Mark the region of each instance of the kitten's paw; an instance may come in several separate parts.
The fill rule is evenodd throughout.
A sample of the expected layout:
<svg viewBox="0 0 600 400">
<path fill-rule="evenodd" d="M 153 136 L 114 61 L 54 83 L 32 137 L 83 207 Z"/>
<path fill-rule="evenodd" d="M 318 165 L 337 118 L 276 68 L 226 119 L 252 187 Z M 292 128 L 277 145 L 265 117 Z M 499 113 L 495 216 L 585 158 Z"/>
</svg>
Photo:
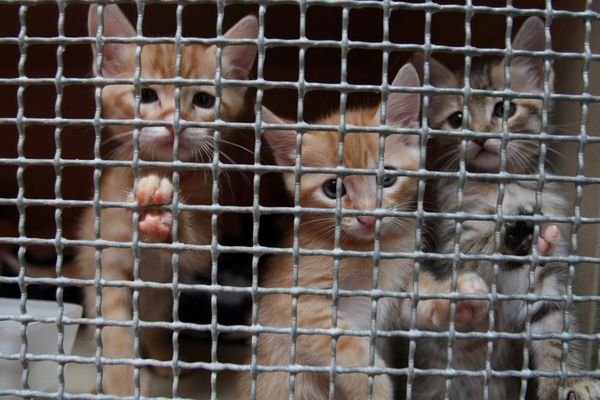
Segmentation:
<svg viewBox="0 0 600 400">
<path fill-rule="evenodd" d="M 533 221 L 514 221 L 506 223 L 505 240 L 504 240 L 506 248 L 510 253 L 521 256 L 526 255 L 530 253 L 533 235 L 534 225 Z M 518 215 L 533 215 L 529 212 L 522 211 L 521 210 Z"/>
<path fill-rule="evenodd" d="M 157 241 L 162 242 L 171 240 L 173 221 L 172 211 L 167 210 L 162 210 L 142 209 L 139 214 L 139 232 L 143 239 L 149 241 Z M 173 187 L 171 182 L 166 178 L 161 178 L 156 175 L 150 175 L 140 179 L 134 200 L 139 207 L 147 207 L 165 205 L 171 203 L 173 194 Z"/>
<path fill-rule="evenodd" d="M 521 256 L 530 254 L 534 230 L 534 223 L 531 221 L 518 221 L 506 223 L 505 244 L 507 249 L 510 253 Z M 540 228 L 537 244 L 538 253 L 543 256 L 551 254 L 555 243 L 559 237 L 560 233 L 558 226 L 552 223 L 544 223 Z M 532 215 L 532 213 L 521 210 L 518 215 Z"/>
<path fill-rule="evenodd" d="M 467 330 L 477 330 L 482 331 L 487 329 L 487 313 L 489 309 L 489 305 L 487 300 L 474 299 L 466 299 L 456 301 L 454 321 L 457 329 L 462 331 Z M 417 323 L 419 327 L 440 330 L 445 330 L 449 327 L 451 312 L 451 301 L 443 299 L 433 299 L 419 302 Z M 483 295 L 488 293 L 488 288 L 484 280 L 478 275 L 474 273 L 462 273 L 457 277 L 456 288 L 456 293 L 461 294 Z"/>
<path fill-rule="evenodd" d="M 592 379 L 588 378 L 582 378 L 584 379 L 568 380 L 566 384 L 563 391 L 564 395 L 564 400 L 600 400 L 600 383 Z"/>
<path fill-rule="evenodd" d="M 126 365 L 111 365 L 107 366 L 104 366 L 103 371 L 104 371 L 103 376 L 102 388 L 103 394 L 106 394 L 122 396 L 130 396 L 134 394 L 135 387 L 134 382 L 134 370 L 132 366 Z"/>
<path fill-rule="evenodd" d="M 455 323 L 458 330 L 485 330 L 487 327 L 489 304 L 487 300 L 475 299 L 457 300 L 455 315 Z M 474 273 L 462 273 L 457 278 L 457 293 L 462 294 L 482 295 L 488 293 L 488 288 L 484 280 L 478 275 Z"/>
</svg>

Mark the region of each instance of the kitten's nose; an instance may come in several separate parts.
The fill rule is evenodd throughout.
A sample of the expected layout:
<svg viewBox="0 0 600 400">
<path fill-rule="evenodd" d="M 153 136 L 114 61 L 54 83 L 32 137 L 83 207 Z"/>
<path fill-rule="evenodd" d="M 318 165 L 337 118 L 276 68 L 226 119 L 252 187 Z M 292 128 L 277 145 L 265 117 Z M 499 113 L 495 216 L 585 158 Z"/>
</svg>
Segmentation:
<svg viewBox="0 0 600 400">
<path fill-rule="evenodd" d="M 487 141 L 487 138 L 478 138 L 471 140 L 480 146 L 482 147 L 484 146 L 486 141 Z"/>
<path fill-rule="evenodd" d="M 363 225 L 365 228 L 372 229 L 375 227 L 376 218 L 373 216 L 357 216 L 357 219 L 361 225 Z"/>
</svg>

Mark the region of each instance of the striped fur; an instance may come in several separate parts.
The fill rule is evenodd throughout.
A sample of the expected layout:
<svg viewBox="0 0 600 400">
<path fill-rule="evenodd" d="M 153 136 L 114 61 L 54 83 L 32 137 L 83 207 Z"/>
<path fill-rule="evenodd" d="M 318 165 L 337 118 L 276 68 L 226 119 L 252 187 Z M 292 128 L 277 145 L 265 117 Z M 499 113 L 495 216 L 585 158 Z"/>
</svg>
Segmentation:
<svg viewBox="0 0 600 400">
<path fill-rule="evenodd" d="M 137 191 L 134 195 L 134 170 L 126 167 L 111 167 L 102 169 L 100 196 L 102 201 L 117 202 L 135 202 L 142 207 L 170 204 L 173 198 L 171 179 L 173 169 L 141 169 Z M 77 277 L 92 279 L 100 273 L 103 280 L 133 281 L 134 277 L 134 253 L 127 247 L 107 247 L 99 252 L 101 271 L 96 271 L 96 248 L 82 247 L 77 258 Z M 135 44 L 113 44 L 104 45 L 102 66 L 93 65 L 95 74 L 108 78 L 134 79 L 135 75 Z M 139 159 L 149 161 L 173 161 L 174 129 L 166 126 L 149 126 L 139 130 Z M 163 79 L 176 77 L 176 47 L 173 43 L 143 46 L 141 53 L 141 77 Z M 130 83 L 102 87 L 102 117 L 109 119 L 135 119 L 135 87 Z M 216 46 L 192 45 L 182 49 L 181 72 L 184 78 L 214 78 L 216 66 Z M 207 162 L 212 159 L 212 133 L 210 129 L 187 127 L 179 132 L 179 159 L 188 162 Z M 171 321 L 173 316 L 173 291 L 145 287 L 139 290 L 139 318 L 145 321 Z M 157 101 L 141 101 L 140 119 L 176 123 L 175 88 L 174 84 L 157 84 L 148 86 L 156 93 Z M 131 242 L 134 229 L 130 208 L 103 208 L 100 214 L 100 239 L 119 242 Z M 178 241 L 187 244 L 210 244 L 212 237 L 211 213 L 182 210 L 178 222 Z M 153 282 L 173 282 L 172 251 L 147 249 L 140 251 L 139 280 Z M 189 204 L 212 204 L 212 173 L 186 170 L 179 174 L 180 199 Z M 127 286 L 104 286 L 101 290 L 102 300 L 100 310 L 105 320 L 132 320 L 132 292 Z M 140 211 L 139 225 L 140 241 L 169 242 L 172 237 L 173 216 L 169 210 Z M 133 359 L 134 330 L 126 327 L 107 326 L 102 329 L 103 357 Z M 141 329 L 140 351 L 144 357 L 161 360 L 172 360 L 172 330 L 147 328 Z M 192 100 L 198 91 L 214 94 L 214 86 L 183 86 L 180 92 L 179 121 L 215 121 L 215 107 L 198 107 Z M 223 75 L 243 79 L 253 64 L 256 54 L 256 47 L 246 46 L 229 46 L 222 53 Z M 134 391 L 134 377 L 132 365 L 103 365 L 103 392 L 112 395 L 132 395 Z M 248 118 L 253 105 L 245 101 L 246 87 L 228 87 L 222 89 L 221 118 L 232 122 Z M 133 160 L 133 126 L 115 125 L 103 131 L 105 144 L 114 144 L 113 159 Z M 104 9 L 104 37 L 133 37 L 137 33 L 117 5 L 106 5 Z M 250 205 L 252 189 L 250 185 L 245 185 L 240 174 L 222 174 L 221 204 L 233 204 L 246 196 Z M 209 271 L 212 263 L 210 252 L 185 251 L 179 254 L 179 279 L 184 280 L 191 271 Z M 232 143 L 222 145 L 221 154 L 227 153 L 225 162 L 241 162 L 243 138 L 252 141 L 251 135 L 225 131 L 221 136 Z M 79 239 L 96 240 L 96 210 L 89 208 L 84 211 L 80 224 Z M 255 37 L 258 29 L 256 17 L 248 16 L 227 32 L 226 37 Z M 95 315 L 97 287 L 90 287 L 86 294 L 86 314 Z M 88 21 L 90 36 L 96 37 L 98 22 L 98 5 L 91 5 Z M 170 376 L 171 369 L 163 368 L 154 371 Z M 95 56 L 100 52 L 94 43 L 92 49 Z M 239 222 L 231 221 L 228 225 L 239 226 Z"/>
<path fill-rule="evenodd" d="M 296 286 L 309 289 L 373 290 L 373 259 L 356 256 L 344 256 L 340 263 L 338 279 L 334 279 L 334 262 L 331 256 L 300 256 Z M 312 131 L 302 134 L 302 165 L 306 167 L 336 167 L 338 158 L 339 132 Z M 344 136 L 343 166 L 374 170 L 379 162 L 379 133 L 353 132 Z M 336 220 L 332 214 L 318 214 L 304 213 L 300 219 L 299 245 L 303 249 L 333 249 Z M 332 329 L 332 296 L 303 294 L 297 300 L 296 327 L 300 329 Z M 356 174 L 343 177 L 345 192 L 341 199 L 343 209 L 368 212 L 376 209 L 377 180 L 375 176 Z M 332 337 L 325 334 L 303 334 L 295 339 L 295 365 L 329 367 L 332 362 Z M 381 221 L 380 250 L 385 251 L 413 251 L 415 247 L 415 219 L 385 216 Z M 386 169 L 415 170 L 419 164 L 419 147 L 415 137 L 395 134 L 387 137 L 383 157 Z M 347 330 L 370 330 L 372 299 L 367 296 L 343 296 L 337 304 L 337 328 Z M 374 247 L 374 217 L 344 216 L 341 220 L 341 246 L 343 250 L 372 251 Z M 292 323 L 292 296 L 284 294 L 266 294 L 259 297 L 258 318 L 260 326 L 267 328 L 290 328 Z M 291 364 L 292 337 L 288 334 L 260 333 L 258 337 L 257 362 L 260 366 L 283 367 Z M 382 259 L 379 263 L 379 290 L 401 292 L 412 291 L 413 263 L 407 259 Z M 336 207 L 336 199 L 326 195 L 325 184 L 335 178 L 336 174 L 304 173 L 300 180 L 300 206 L 332 209 Z M 336 350 L 336 365 L 346 367 L 369 367 L 370 337 L 343 334 L 338 338 Z M 405 211 L 414 209 L 417 192 L 417 181 L 415 177 L 398 176 L 395 182 L 382 188 L 382 209 Z M 411 301 L 387 297 L 379 300 L 375 322 L 379 330 L 406 329 L 411 321 Z M 418 116 L 419 96 L 414 94 L 396 93 L 388 97 L 387 125 L 395 127 L 415 127 Z M 291 254 L 281 254 L 270 257 L 261 268 L 261 286 L 271 288 L 293 288 L 293 258 Z M 296 399 L 327 399 L 331 383 L 329 373 L 305 373 L 297 374 L 294 388 Z M 258 399 L 287 399 L 289 395 L 290 373 L 282 371 L 258 373 L 256 395 Z M 279 165 L 295 165 L 296 131 L 268 130 L 264 135 Z M 365 373 L 337 374 L 335 386 L 335 399 L 367 399 L 368 378 Z M 420 325 L 444 329 L 448 325 L 449 305 L 446 300 L 420 301 L 418 308 L 418 321 Z M 357 109 L 346 112 L 346 123 L 358 126 L 379 126 L 380 115 L 377 109 Z M 391 376 L 381 374 L 374 377 L 373 399 L 393 399 Z M 448 282 L 438 282 L 430 275 L 421 273 L 419 283 L 422 292 L 448 292 Z M 481 279 L 474 274 L 464 274 L 459 281 L 460 290 L 471 292 L 487 290 Z M 407 65 L 401 69 L 393 86 L 418 86 L 418 80 L 414 67 Z M 377 341 L 378 350 L 374 355 L 374 367 L 385 367 L 391 350 L 380 337 Z M 240 398 L 249 398 L 250 391 L 249 376 L 244 376 L 240 381 Z M 296 189 L 296 175 L 285 174 L 286 189 L 291 196 Z M 335 113 L 320 120 L 318 124 L 339 125 L 339 115 Z M 269 123 L 283 124 L 281 120 L 264 108 L 263 119 Z M 295 238 L 290 230 L 282 242 L 282 247 L 293 247 Z M 480 308 L 480 303 L 464 302 L 462 306 Z"/>
<path fill-rule="evenodd" d="M 555 296 L 565 294 L 567 285 L 567 267 L 561 264 L 538 265 L 534 270 L 530 264 L 516 265 L 502 262 L 496 275 L 492 262 L 477 260 L 459 264 L 458 269 L 477 272 L 490 286 L 495 283 L 498 294 L 533 294 Z M 564 330 L 563 311 L 564 303 L 550 300 L 533 302 L 529 313 L 527 303 L 519 300 L 497 300 L 494 311 L 494 332 L 524 333 L 526 321 L 530 321 L 532 334 L 559 333 Z M 433 185 L 436 205 L 443 212 L 461 211 L 471 214 L 496 215 L 499 192 L 499 181 L 466 179 L 462 186 L 456 178 L 438 179 Z M 504 215 L 539 215 L 561 217 L 569 214 L 563 188 L 554 183 L 546 183 L 541 194 L 541 209 L 536 208 L 536 182 L 515 180 L 505 183 L 501 209 Z M 465 220 L 459 240 L 461 253 L 474 255 L 515 254 L 514 249 L 507 245 L 513 232 L 504 225 L 498 247 L 496 243 L 496 218 L 491 221 Z M 537 379 L 537 398 L 543 400 L 566 399 L 600 399 L 600 386 L 590 379 L 567 379 L 563 390 L 559 390 L 559 379 L 542 377 Z M 467 141 L 465 158 L 467 171 L 495 173 L 500 171 L 500 139 L 488 139 L 484 142 L 477 139 Z M 543 91 L 543 63 L 541 59 L 516 57 L 510 65 L 511 89 L 518 92 L 539 93 Z M 515 174 L 536 174 L 541 146 L 535 141 L 513 140 L 506 147 L 506 171 Z M 502 132 L 502 117 L 494 116 L 494 106 L 503 99 L 475 95 L 468 104 L 469 116 L 467 127 L 476 132 Z M 507 119 L 508 132 L 539 133 L 542 128 L 542 101 L 534 99 L 514 99 L 515 113 Z M 490 357 L 491 368 L 496 371 L 512 371 L 514 375 L 528 366 L 523 364 L 523 340 L 495 339 Z M 464 339 L 455 341 L 452 368 L 485 371 L 488 344 L 486 340 Z M 562 343 L 558 340 L 533 340 L 528 345 L 531 365 L 537 371 L 555 372 L 561 369 Z M 456 137 L 441 137 L 434 140 L 430 168 L 445 171 L 458 171 L 461 139 Z M 433 96 L 427 119 L 432 128 L 453 130 L 449 116 L 463 109 L 463 98 L 458 96 Z M 472 89 L 505 89 L 504 60 L 474 65 L 470 78 Z M 567 239 L 570 227 L 545 223 L 540 228 L 541 235 L 538 246 L 542 255 L 567 255 L 569 250 Z M 544 48 L 543 22 L 535 16 L 527 20 L 513 41 L 513 48 L 538 51 Z M 418 343 L 418 366 L 422 368 L 446 368 L 447 341 L 424 340 Z M 494 377 L 488 383 L 488 400 L 519 399 L 522 381 L 516 377 Z M 482 378 L 461 377 L 452 380 L 449 389 L 449 399 L 484 399 Z M 438 377 L 421 377 L 416 380 L 414 389 L 415 399 L 442 399 L 446 393 L 445 379 Z M 436 232 L 439 253 L 453 254 L 455 250 L 456 221 L 443 219 Z M 437 61 L 431 60 L 431 84 L 440 87 L 462 87 L 463 75 L 453 74 Z M 583 369 L 582 356 L 576 343 L 572 343 L 567 362 L 569 370 Z M 430 265 L 431 271 L 441 277 L 447 276 L 452 269 L 451 260 Z M 457 194 L 461 187 L 464 198 L 462 206 L 457 204 Z M 550 238 L 543 235 L 557 227 L 558 236 Z M 578 331 L 577 321 L 570 320 L 570 329 Z"/>
</svg>

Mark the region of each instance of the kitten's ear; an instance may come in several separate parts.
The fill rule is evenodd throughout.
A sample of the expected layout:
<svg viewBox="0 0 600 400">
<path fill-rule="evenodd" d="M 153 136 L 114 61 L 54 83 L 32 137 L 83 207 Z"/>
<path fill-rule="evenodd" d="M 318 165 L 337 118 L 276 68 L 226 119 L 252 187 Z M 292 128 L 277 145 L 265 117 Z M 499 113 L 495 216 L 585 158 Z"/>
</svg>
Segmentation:
<svg viewBox="0 0 600 400">
<path fill-rule="evenodd" d="M 453 72 L 434 58 L 430 56 L 429 63 L 429 84 L 436 87 L 452 87 L 456 78 Z M 424 74 L 424 54 L 419 52 L 413 54 L 410 61 L 415 67 L 419 73 L 419 77 L 423 80 Z"/>
<path fill-rule="evenodd" d="M 230 78 L 239 79 L 247 79 L 256 57 L 257 51 L 257 47 L 253 45 L 228 45 L 223 49 L 222 58 L 222 63 L 224 75 Z M 256 17 L 251 14 L 243 18 L 225 33 L 224 39 L 255 39 L 258 35 L 258 22 Z"/>
<path fill-rule="evenodd" d="M 387 104 L 386 123 L 388 126 L 401 127 L 407 127 L 414 126 L 418 123 L 418 119 L 420 106 L 420 93 L 393 92 L 388 97 Z M 394 79 L 391 86 L 396 87 L 419 87 L 420 83 L 417 73 L 413 65 L 409 63 L 402 67 Z"/>
<path fill-rule="evenodd" d="M 295 164 L 296 144 L 296 132 L 292 130 L 277 129 L 273 130 L 269 129 L 264 131 L 262 135 L 269 145 L 273 153 L 276 163 L 281 166 L 290 166 Z M 278 117 L 263 105 L 262 110 L 262 118 L 264 122 L 271 124 L 285 124 L 285 122 Z"/>
<path fill-rule="evenodd" d="M 544 83 L 544 59 L 541 57 L 532 57 L 520 56 L 512 58 L 511 67 L 512 77 L 514 81 L 514 88 L 523 91 L 542 91 Z M 535 51 L 545 51 L 545 45 L 544 22 L 539 18 L 534 16 L 529 18 L 524 22 L 512 43 L 512 48 L 516 50 Z"/>
<path fill-rule="evenodd" d="M 135 44 L 117 44 L 113 43 L 105 44 L 103 48 L 103 60 L 102 71 L 98 71 L 96 63 L 99 49 L 96 43 L 92 43 L 92 49 L 94 57 L 93 64 L 93 72 L 97 76 L 102 74 L 105 77 L 116 77 L 122 70 L 123 66 L 123 62 L 129 59 L 134 55 L 135 49 Z M 103 37 L 131 37 L 136 36 L 136 31 L 117 5 L 106 5 L 103 10 L 103 22 L 104 24 Z M 88 32 L 90 37 L 96 37 L 99 23 L 98 8 L 98 4 L 93 4 L 89 7 L 88 18 Z"/>
</svg>

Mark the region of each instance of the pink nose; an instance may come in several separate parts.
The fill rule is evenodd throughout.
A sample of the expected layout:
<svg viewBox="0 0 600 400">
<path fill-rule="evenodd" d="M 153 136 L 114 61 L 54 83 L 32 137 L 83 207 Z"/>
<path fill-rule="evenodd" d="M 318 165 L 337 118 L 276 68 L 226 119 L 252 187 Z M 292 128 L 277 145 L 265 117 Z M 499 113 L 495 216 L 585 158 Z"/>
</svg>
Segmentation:
<svg viewBox="0 0 600 400">
<path fill-rule="evenodd" d="M 366 228 L 373 229 L 375 226 L 376 218 L 373 216 L 358 216 L 357 219 L 361 225 L 362 225 Z"/>
</svg>

